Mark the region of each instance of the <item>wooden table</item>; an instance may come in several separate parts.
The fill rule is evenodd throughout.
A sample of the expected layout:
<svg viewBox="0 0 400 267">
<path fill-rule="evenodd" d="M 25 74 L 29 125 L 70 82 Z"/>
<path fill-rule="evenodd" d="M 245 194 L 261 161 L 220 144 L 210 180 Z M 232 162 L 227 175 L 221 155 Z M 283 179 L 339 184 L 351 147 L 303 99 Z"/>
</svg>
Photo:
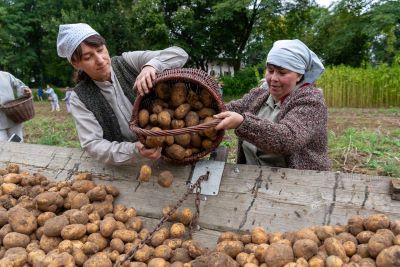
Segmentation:
<svg viewBox="0 0 400 267">
<path fill-rule="evenodd" d="M 308 171 L 262 167 L 247 165 L 226 164 L 223 174 L 219 194 L 214 196 L 201 197 L 199 224 L 201 228 L 193 237 L 210 248 L 214 247 L 220 231 L 246 231 L 260 225 L 269 231 L 290 231 L 314 225 L 346 224 L 349 217 L 356 214 L 365 215 L 376 213 L 384 213 L 392 219 L 400 219 L 400 201 L 391 200 L 390 187 L 392 178 L 333 172 Z M 4 168 L 8 162 L 20 164 L 22 170 L 41 173 L 52 179 L 59 181 L 69 179 L 77 172 L 92 172 L 95 183 L 111 183 L 120 189 L 120 195 L 115 201 L 134 208 L 145 220 L 148 228 L 152 227 L 162 215 L 162 208 L 168 205 L 174 205 L 187 190 L 186 182 L 190 179 L 191 166 L 177 166 L 158 161 L 153 166 L 153 176 L 151 182 L 142 184 L 135 190 L 138 184 L 135 178 L 141 165 L 149 162 L 142 160 L 134 166 L 113 167 L 104 165 L 91 158 L 79 149 L 39 145 L 0 142 L 0 168 Z M 175 180 L 170 188 L 163 188 L 157 184 L 157 175 L 163 170 L 169 170 L 175 174 Z M 195 196 L 191 194 L 183 205 L 195 209 L 194 202 Z"/>
</svg>

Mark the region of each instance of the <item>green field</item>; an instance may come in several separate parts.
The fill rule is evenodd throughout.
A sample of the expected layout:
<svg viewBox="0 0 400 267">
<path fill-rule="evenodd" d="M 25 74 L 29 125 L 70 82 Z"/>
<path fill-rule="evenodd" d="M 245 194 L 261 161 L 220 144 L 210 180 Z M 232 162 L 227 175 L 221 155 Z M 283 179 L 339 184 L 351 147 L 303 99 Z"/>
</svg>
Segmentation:
<svg viewBox="0 0 400 267">
<path fill-rule="evenodd" d="M 361 109 L 337 108 L 335 109 L 329 109 L 329 119 L 328 123 L 329 133 L 329 155 L 332 161 L 333 169 L 344 172 L 400 177 L 400 108 L 382 109 Z M 46 102 L 35 102 L 36 114 L 35 118 L 25 124 L 25 142 L 31 143 L 69 147 L 80 147 L 75 128 L 72 116 L 65 111 L 64 103 L 61 103 L 61 112 L 50 112 L 50 103 Z M 228 161 L 233 163 L 235 158 L 237 139 L 232 131 L 227 131 L 225 138 L 222 144 L 229 147 L 229 152 Z"/>
</svg>

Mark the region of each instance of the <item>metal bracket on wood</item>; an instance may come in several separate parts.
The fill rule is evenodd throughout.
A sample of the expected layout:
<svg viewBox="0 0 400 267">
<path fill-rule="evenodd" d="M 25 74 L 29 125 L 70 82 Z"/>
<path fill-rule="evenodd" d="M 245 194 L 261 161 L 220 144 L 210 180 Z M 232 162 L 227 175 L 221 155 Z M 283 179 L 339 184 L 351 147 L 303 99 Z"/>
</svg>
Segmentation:
<svg viewBox="0 0 400 267">
<path fill-rule="evenodd" d="M 400 200 L 400 179 L 392 179 L 390 185 L 390 192 L 392 200 Z"/>
</svg>

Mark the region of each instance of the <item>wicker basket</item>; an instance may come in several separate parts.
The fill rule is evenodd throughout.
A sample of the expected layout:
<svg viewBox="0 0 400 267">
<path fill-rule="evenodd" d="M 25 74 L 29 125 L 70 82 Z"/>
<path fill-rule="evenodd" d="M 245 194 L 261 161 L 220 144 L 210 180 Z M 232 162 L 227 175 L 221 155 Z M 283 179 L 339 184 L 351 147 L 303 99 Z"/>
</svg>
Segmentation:
<svg viewBox="0 0 400 267">
<path fill-rule="evenodd" d="M 201 90 L 205 90 L 210 94 L 214 101 L 211 107 L 219 113 L 220 112 L 227 111 L 219 92 L 217 82 L 213 79 L 204 71 L 196 69 L 184 68 L 181 69 L 177 69 L 167 70 L 157 75 L 154 85 L 154 89 L 157 83 L 166 83 L 170 85 L 179 82 L 185 83 L 186 89 L 194 91 L 198 95 Z M 137 136 L 140 142 L 145 143 L 147 136 L 173 136 L 190 133 L 196 133 L 215 126 L 221 121 L 217 119 L 210 122 L 184 128 L 158 131 L 156 132 L 140 128 L 138 122 L 138 115 L 140 110 L 144 108 L 148 109 L 150 106 L 153 100 L 157 98 L 155 91 L 153 89 L 150 93 L 143 96 L 138 95 L 134 102 L 132 116 L 130 124 L 130 128 Z M 219 144 L 222 140 L 225 132 L 221 130 L 217 132 L 216 138 L 212 141 L 212 145 L 210 148 L 201 150 L 197 153 L 179 160 L 168 157 L 165 153 L 165 149 L 163 148 L 162 157 L 165 161 L 182 164 L 192 163 L 202 158 L 213 151 Z"/>
<path fill-rule="evenodd" d="M 21 97 L 16 99 L 8 102 L 2 105 L 0 105 L 0 110 L 6 114 L 6 116 L 16 123 L 21 123 L 25 121 L 29 120 L 33 118 L 35 114 L 33 100 L 33 96 L 23 96 Z"/>
</svg>

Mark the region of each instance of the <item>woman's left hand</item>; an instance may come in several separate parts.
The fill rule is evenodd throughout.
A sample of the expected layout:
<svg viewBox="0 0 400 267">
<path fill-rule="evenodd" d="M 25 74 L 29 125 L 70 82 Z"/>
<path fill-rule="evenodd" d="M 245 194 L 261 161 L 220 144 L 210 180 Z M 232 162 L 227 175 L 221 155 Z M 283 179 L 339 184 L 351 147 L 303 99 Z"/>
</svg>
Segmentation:
<svg viewBox="0 0 400 267">
<path fill-rule="evenodd" d="M 160 158 L 161 156 L 161 147 L 155 148 L 151 148 L 147 149 L 142 143 L 138 142 L 136 144 L 136 148 L 137 148 L 141 156 L 142 156 L 149 159 L 156 160 Z"/>
<path fill-rule="evenodd" d="M 138 91 L 138 92 L 142 97 L 145 94 L 149 93 L 151 88 L 153 87 L 153 82 L 156 78 L 156 71 L 154 67 L 147 65 L 149 66 L 145 66 L 139 74 L 135 82 L 134 86 Z"/>
<path fill-rule="evenodd" d="M 239 127 L 243 121 L 244 120 L 243 116 L 235 112 L 230 111 L 227 111 L 214 115 L 214 118 L 222 119 L 222 121 L 214 128 L 217 130 L 222 130 L 235 129 Z"/>
<path fill-rule="evenodd" d="M 25 87 L 24 90 L 24 95 L 31 96 L 32 94 L 32 92 L 30 88 Z"/>
</svg>

